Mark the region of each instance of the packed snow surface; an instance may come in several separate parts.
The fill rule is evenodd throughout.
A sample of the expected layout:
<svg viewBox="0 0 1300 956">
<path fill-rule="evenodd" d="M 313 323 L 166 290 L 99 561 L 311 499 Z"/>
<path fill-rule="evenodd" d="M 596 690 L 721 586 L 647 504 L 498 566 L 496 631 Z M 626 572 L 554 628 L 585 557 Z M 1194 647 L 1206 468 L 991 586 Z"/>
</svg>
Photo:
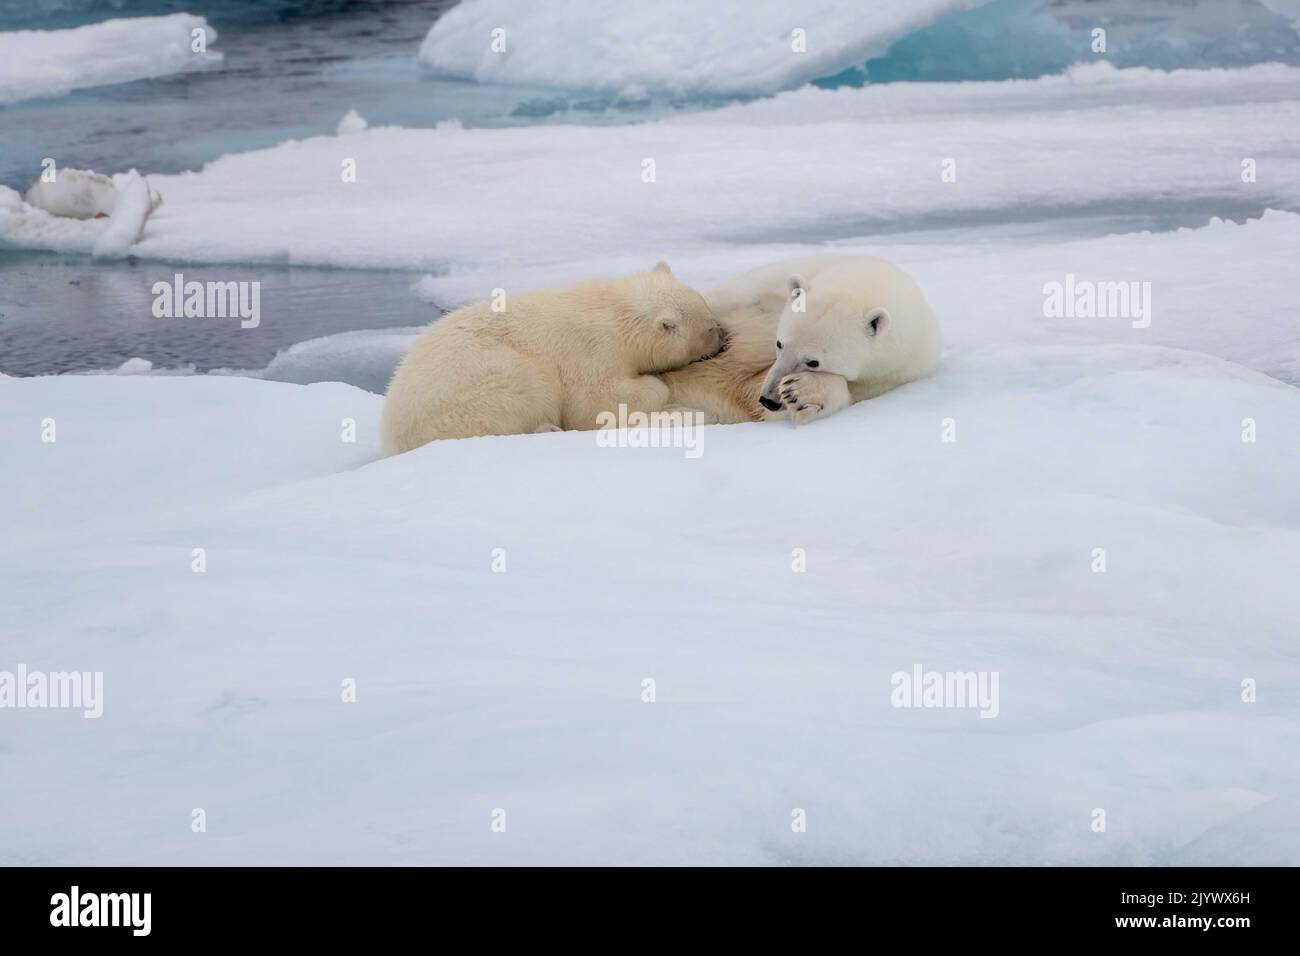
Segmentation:
<svg viewBox="0 0 1300 956">
<path fill-rule="evenodd" d="M 1300 392 L 1218 359 L 1165 348 L 1002 346 L 963 351 L 932 377 L 798 430 L 779 424 L 710 427 L 697 460 L 676 449 L 600 448 L 590 432 L 439 442 L 398 458 L 375 461 L 379 397 L 342 384 L 294 385 L 229 378 L 74 377 L 1 380 L 4 522 L 5 667 L 104 671 L 104 716 L 94 721 L 69 711 L 8 711 L 0 736 L 9 772 L 0 777 L 2 863 L 399 862 L 1300 863 L 1299 830 L 1277 831 L 1300 791 L 1300 693 L 1295 568 L 1300 565 Z M 892 706 L 892 676 L 913 669 L 999 673 L 998 714 Z M 207 833 L 190 832 L 193 808 L 207 811 Z M 41 442 L 43 418 L 57 422 L 57 442 Z M 193 548 L 206 549 L 206 573 L 192 572 Z M 807 833 L 791 832 L 793 810 L 807 812 Z M 1257 442 L 1241 441 L 1245 417 L 1257 422 Z M 1090 828 L 1096 807 L 1108 814 L 1104 835 Z M 1256 703 L 1242 702 L 1244 679 L 1259 687 Z M 941 440 L 945 418 L 956 422 L 956 442 Z M 506 811 L 506 833 L 491 830 L 495 810 Z M 356 703 L 341 700 L 346 679 L 356 681 Z"/>
<path fill-rule="evenodd" d="M 205 44 L 210 47 L 218 33 L 202 16 L 175 14 L 166 16 L 111 19 L 103 22 L 64 30 L 32 30 L 0 32 L 0 105 L 34 98 L 61 95 L 79 89 L 163 76 L 184 71 L 208 67 L 221 62 L 221 54 L 211 50 L 196 53 L 193 49 L 194 30 L 203 30 Z"/>
</svg>

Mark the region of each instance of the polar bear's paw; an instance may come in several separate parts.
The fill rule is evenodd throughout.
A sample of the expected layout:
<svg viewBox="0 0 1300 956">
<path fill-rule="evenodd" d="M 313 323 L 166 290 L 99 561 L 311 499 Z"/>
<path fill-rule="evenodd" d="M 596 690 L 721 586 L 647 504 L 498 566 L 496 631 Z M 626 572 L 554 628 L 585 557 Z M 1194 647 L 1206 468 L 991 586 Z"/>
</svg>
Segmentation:
<svg viewBox="0 0 1300 956">
<path fill-rule="evenodd" d="M 806 371 L 790 374 L 781 379 L 777 387 L 782 409 L 786 411 L 792 422 L 797 425 L 834 413 L 848 406 L 852 401 L 846 379 L 838 374 L 815 371 Z"/>
<path fill-rule="evenodd" d="M 778 392 L 786 410 L 794 424 L 801 424 L 815 419 L 823 414 L 829 403 L 823 383 L 814 375 L 796 373 L 787 376 L 779 383 Z"/>
</svg>

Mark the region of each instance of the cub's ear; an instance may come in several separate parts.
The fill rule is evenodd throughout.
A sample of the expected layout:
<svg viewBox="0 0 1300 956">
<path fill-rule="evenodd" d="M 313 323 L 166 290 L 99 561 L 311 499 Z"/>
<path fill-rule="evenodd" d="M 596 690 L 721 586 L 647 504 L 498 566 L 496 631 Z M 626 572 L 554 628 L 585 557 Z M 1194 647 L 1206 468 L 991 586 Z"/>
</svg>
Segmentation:
<svg viewBox="0 0 1300 956">
<path fill-rule="evenodd" d="M 798 290 L 802 290 L 806 288 L 806 284 L 804 278 L 799 274 L 791 274 L 788 279 L 788 291 L 792 293 Z"/>
<path fill-rule="evenodd" d="M 671 270 L 667 262 L 663 260 L 659 260 L 653 268 L 653 272 L 666 274 L 671 276 L 672 274 Z"/>
<path fill-rule="evenodd" d="M 890 320 L 888 312 L 883 308 L 876 308 L 867 312 L 865 316 L 865 328 L 866 334 L 870 337 L 878 335 L 882 330 L 886 328 Z"/>
<path fill-rule="evenodd" d="M 670 312 L 663 312 L 656 317 L 659 328 L 663 331 L 670 334 L 676 333 L 678 326 L 678 321 L 677 316 Z"/>
</svg>

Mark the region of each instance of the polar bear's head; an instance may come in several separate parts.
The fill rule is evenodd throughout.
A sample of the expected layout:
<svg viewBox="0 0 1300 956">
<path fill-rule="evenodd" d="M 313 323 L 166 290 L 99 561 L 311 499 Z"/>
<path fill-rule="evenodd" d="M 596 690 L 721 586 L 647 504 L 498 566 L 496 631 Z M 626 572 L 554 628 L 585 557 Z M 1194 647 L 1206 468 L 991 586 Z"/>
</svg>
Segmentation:
<svg viewBox="0 0 1300 956">
<path fill-rule="evenodd" d="M 758 401 L 766 408 L 774 412 L 782 408 L 778 392 L 779 383 L 789 374 L 804 371 L 817 371 L 840 375 L 850 382 L 859 381 L 881 360 L 888 347 L 890 316 L 885 308 L 839 296 L 829 296 L 820 301 L 811 294 L 802 276 L 792 275 L 788 281 L 789 295 L 777 328 L 777 356 L 764 381 Z"/>
<path fill-rule="evenodd" d="M 642 306 L 635 317 L 634 332 L 644 360 L 640 368 L 643 373 L 667 371 L 716 355 L 723 346 L 722 330 L 713 312 L 700 293 L 678 280 L 672 273 L 667 263 L 661 261 L 650 271 L 633 277 L 639 288 Z"/>
</svg>

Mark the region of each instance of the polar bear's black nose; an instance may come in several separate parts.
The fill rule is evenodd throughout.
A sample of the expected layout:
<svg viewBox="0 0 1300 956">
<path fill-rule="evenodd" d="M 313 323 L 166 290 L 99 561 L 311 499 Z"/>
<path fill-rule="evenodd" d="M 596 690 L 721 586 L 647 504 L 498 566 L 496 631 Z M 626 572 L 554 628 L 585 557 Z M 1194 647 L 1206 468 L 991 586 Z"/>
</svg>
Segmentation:
<svg viewBox="0 0 1300 956">
<path fill-rule="evenodd" d="M 760 396 L 759 401 L 761 405 L 771 411 L 779 411 L 782 407 L 780 403 L 770 399 L 765 396 Z"/>
</svg>

